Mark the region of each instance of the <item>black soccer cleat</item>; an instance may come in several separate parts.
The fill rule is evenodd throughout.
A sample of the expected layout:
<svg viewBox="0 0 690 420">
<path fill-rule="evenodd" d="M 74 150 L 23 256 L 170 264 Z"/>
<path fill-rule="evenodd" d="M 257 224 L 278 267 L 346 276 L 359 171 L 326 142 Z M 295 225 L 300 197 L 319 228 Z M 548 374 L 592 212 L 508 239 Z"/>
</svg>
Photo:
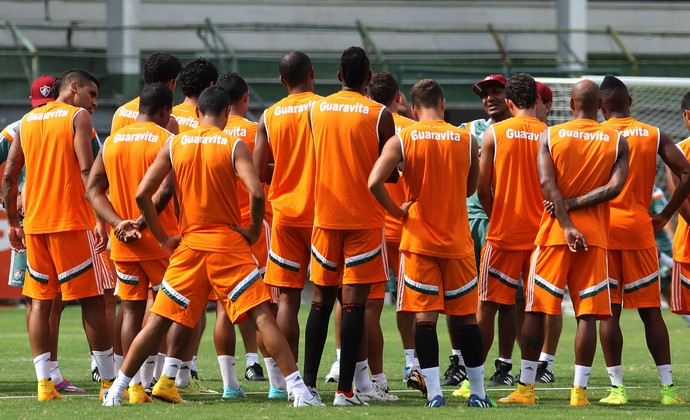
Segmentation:
<svg viewBox="0 0 690 420">
<path fill-rule="evenodd" d="M 514 386 L 514 379 L 511 373 L 512 368 L 512 364 L 503 362 L 497 359 L 495 361 L 496 372 L 492 376 L 489 383 L 490 386 Z"/>
<path fill-rule="evenodd" d="M 262 368 L 258 363 L 254 363 L 254 364 L 248 367 L 245 372 L 245 378 L 250 381 L 265 381 L 268 379 L 264 376 Z"/>
<path fill-rule="evenodd" d="M 444 374 L 444 379 L 441 383 L 441 386 L 456 386 L 458 385 L 467 378 L 466 370 L 465 367 L 459 364 L 459 357 L 456 355 L 449 356 L 450 364 L 448 368 Z"/>
<path fill-rule="evenodd" d="M 555 382 L 555 377 L 552 371 L 548 370 L 548 361 L 540 361 L 537 370 L 536 381 L 542 383 L 551 383 Z"/>
</svg>

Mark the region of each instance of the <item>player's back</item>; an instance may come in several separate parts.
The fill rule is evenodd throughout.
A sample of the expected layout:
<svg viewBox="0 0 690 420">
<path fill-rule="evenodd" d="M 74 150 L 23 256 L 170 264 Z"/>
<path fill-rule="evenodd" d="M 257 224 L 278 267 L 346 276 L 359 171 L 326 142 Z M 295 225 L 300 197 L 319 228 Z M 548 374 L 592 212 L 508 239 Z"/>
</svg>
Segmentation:
<svg viewBox="0 0 690 420">
<path fill-rule="evenodd" d="M 330 229 L 372 229 L 384 226 L 384 211 L 369 191 L 368 186 L 368 177 L 379 154 L 379 123 L 384 107 L 356 92 L 350 91 L 341 91 L 320 100 L 313 105 L 311 114 L 315 151 L 315 226 Z"/>
<path fill-rule="evenodd" d="M 257 128 L 257 123 L 248 120 L 239 116 L 230 116 L 224 130 L 223 131 L 232 138 L 242 140 L 248 147 L 251 153 L 253 153 Z M 241 222 L 243 226 L 251 222 L 251 218 L 249 206 L 249 197 L 248 192 L 242 181 L 238 179 L 237 181 L 238 195 L 241 218 Z"/>
<path fill-rule="evenodd" d="M 315 177 L 314 144 L 309 123 L 309 112 L 312 105 L 322 97 L 310 91 L 289 95 L 269 108 L 264 113 L 264 121 L 272 154 L 274 159 L 274 169 L 268 197 L 274 210 L 274 222 L 284 225 L 308 227 L 314 224 L 314 187 Z"/>
<path fill-rule="evenodd" d="M 614 129 L 627 139 L 629 147 L 629 166 L 628 175 L 620 194 L 610 201 L 611 220 L 608 242 L 610 249 L 645 249 L 655 246 L 654 235 L 651 219 L 649 212 L 651 197 L 650 193 L 653 189 L 656 172 L 656 161 L 660 140 L 660 130 L 656 127 L 640 122 L 632 118 L 611 118 L 602 124 Z"/>
<path fill-rule="evenodd" d="M 385 230 L 387 242 L 398 242 L 401 240 L 402 230 L 402 221 L 392 216 L 387 212 L 385 214 Z M 403 203 L 405 199 L 404 180 L 400 179 L 395 183 L 385 183 L 384 186 L 388 192 L 392 200 L 396 203 Z M 398 134 L 405 128 L 416 123 L 416 121 L 393 112 L 393 116 L 396 134 Z"/>
<path fill-rule="evenodd" d="M 471 134 L 466 130 L 455 127 L 443 121 L 424 121 L 411 125 L 399 134 L 403 148 L 403 170 L 402 175 L 406 188 L 405 201 L 417 200 L 410 208 L 407 218 L 403 220 L 403 231 L 400 250 L 444 258 L 463 258 L 474 253 L 469 227 L 466 203 L 467 181 L 471 165 Z"/>
<path fill-rule="evenodd" d="M 684 263 L 690 263 L 690 228 L 685 220 L 681 215 L 678 219 L 676 231 L 673 240 L 673 260 Z M 690 138 L 689 138 L 676 144 L 684 154 L 686 159 L 690 160 Z"/>
<path fill-rule="evenodd" d="M 58 102 L 51 102 L 29 112 L 23 117 L 20 130 L 22 146 L 24 152 L 26 171 L 26 203 L 24 225 L 25 233 L 36 234 L 89 229 L 93 227 L 94 219 L 93 214 L 85 198 L 85 188 L 79 163 L 75 152 L 73 122 L 77 114 L 87 110 Z"/>
<path fill-rule="evenodd" d="M 139 102 L 141 98 L 137 97 L 132 100 L 124 104 L 118 108 L 113 116 L 110 134 L 114 133 L 122 128 L 135 122 L 139 114 Z"/>
<path fill-rule="evenodd" d="M 488 128 L 494 132 L 494 149 L 492 182 L 493 202 L 487 235 L 487 239 L 493 244 L 505 249 L 524 250 L 533 249 L 543 210 L 542 198 L 537 170 L 537 158 L 540 134 L 547 129 L 546 125 L 535 118 L 517 116 L 492 125 Z"/>
<path fill-rule="evenodd" d="M 559 125 L 550 128 L 548 142 L 550 153 L 554 163 L 556 184 L 564 199 L 571 198 L 586 194 L 596 188 L 604 185 L 608 182 L 611 170 L 617 159 L 620 135 L 616 131 L 593 120 L 579 119 Z M 606 248 L 609 225 L 609 202 L 599 204 L 569 211 L 569 215 L 574 225 L 585 237 L 588 245 Z M 535 245 L 565 245 L 564 233 L 557 220 L 551 217 L 543 210 L 540 229 Z"/>
<path fill-rule="evenodd" d="M 172 137 L 172 133 L 152 122 L 135 122 L 119 130 L 106 139 L 102 154 L 105 169 L 109 184 L 109 197 L 115 211 L 124 219 L 137 219 L 141 214 L 135 199 L 137 187 L 165 142 Z M 149 229 L 145 229 L 140 239 L 129 244 L 125 244 L 116 239 L 111 231 L 111 256 L 114 261 L 140 261 L 166 258 L 165 254 Z M 172 201 L 167 206 L 160 214 L 160 221 L 168 234 L 176 235 L 177 229 L 177 222 Z"/>
<path fill-rule="evenodd" d="M 197 128 L 199 124 L 198 116 L 196 114 L 196 107 L 192 105 L 182 103 L 175 106 L 172 111 L 172 115 L 176 120 L 179 126 L 179 133 L 181 134 L 187 131 Z"/>
</svg>

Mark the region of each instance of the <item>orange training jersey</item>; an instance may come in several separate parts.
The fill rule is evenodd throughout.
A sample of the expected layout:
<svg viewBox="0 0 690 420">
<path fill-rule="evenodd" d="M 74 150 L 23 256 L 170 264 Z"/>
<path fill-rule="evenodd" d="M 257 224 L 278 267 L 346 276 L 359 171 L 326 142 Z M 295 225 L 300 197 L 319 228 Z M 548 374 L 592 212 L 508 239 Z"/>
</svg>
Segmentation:
<svg viewBox="0 0 690 420">
<path fill-rule="evenodd" d="M 225 129 L 223 131 L 231 137 L 240 139 L 248 146 L 249 150 L 253 153 L 257 128 L 257 123 L 245 119 L 239 116 L 229 116 Z M 242 227 L 251 224 L 251 218 L 249 206 L 249 195 L 243 182 L 238 177 L 237 181 L 239 205 L 240 205 L 241 219 Z"/>
<path fill-rule="evenodd" d="M 85 198 L 85 187 L 74 147 L 74 119 L 79 112 L 88 112 L 84 109 L 59 102 L 50 102 L 29 112 L 22 119 L 20 127 L 21 139 L 25 160 L 26 171 L 25 198 L 26 205 L 25 210 L 24 229 L 27 234 L 37 234 L 92 229 L 95 222 L 93 211 Z"/>
<path fill-rule="evenodd" d="M 138 186 L 148 168 L 153 162 L 159 151 L 166 141 L 173 136 L 172 133 L 152 122 L 135 122 L 119 130 L 106 139 L 103 149 L 102 155 L 106 173 L 109 183 L 109 197 L 115 211 L 124 219 L 136 220 L 141 214 L 135 199 Z M 166 255 L 149 229 L 144 229 L 140 239 L 129 244 L 118 241 L 111 229 L 111 259 L 118 261 L 142 261 L 166 258 Z M 177 236 L 177 224 L 172 199 L 167 207 L 160 213 L 160 220 L 167 233 L 172 236 Z"/>
<path fill-rule="evenodd" d="M 550 153 L 554 163 L 557 186 L 564 199 L 580 196 L 608 183 L 611 170 L 617 158 L 620 136 L 615 130 L 588 119 L 578 119 L 573 121 L 558 125 L 550 128 L 548 141 Z M 588 245 L 603 248 L 607 247 L 607 235 L 609 228 L 609 202 L 569 211 L 570 218 L 574 225 L 584 236 Z M 551 217 L 543 210 L 540 228 L 535 244 L 541 246 L 566 245 L 564 233 L 557 219 Z"/>
<path fill-rule="evenodd" d="M 486 239 L 499 248 L 511 250 L 529 250 L 534 248 L 534 240 L 538 232 L 543 208 L 543 203 L 537 169 L 537 159 L 540 135 L 548 127 L 536 118 L 517 116 L 492 125 L 488 129 L 493 131 L 495 142 L 492 179 L 493 203 Z"/>
<path fill-rule="evenodd" d="M 176 120 L 178 122 L 180 134 L 193 129 L 197 128 L 199 124 L 198 116 L 196 114 L 196 107 L 194 106 L 181 103 L 174 107 L 173 106 L 172 115 Z"/>
<path fill-rule="evenodd" d="M 475 253 L 470 231 L 466 204 L 467 180 L 471 165 L 471 133 L 440 120 L 418 122 L 401 131 L 398 135 L 403 149 L 403 168 L 402 175 L 406 188 L 405 201 L 416 200 L 409 210 L 408 217 L 403 220 L 403 229 L 400 250 L 442 258 L 463 258 Z"/>
<path fill-rule="evenodd" d="M 673 260 L 683 263 L 690 263 L 690 229 L 687 223 L 683 217 L 679 215 L 676 231 L 673 240 Z M 689 138 L 677 144 L 679 148 L 685 155 L 686 159 L 690 160 L 690 138 Z"/>
<path fill-rule="evenodd" d="M 387 212 L 385 212 L 385 234 L 387 242 L 400 242 L 402 235 L 402 220 L 393 217 Z M 397 204 L 401 204 L 405 202 L 404 181 L 400 178 L 397 183 L 385 183 L 384 186 L 387 190 L 392 200 Z M 400 133 L 401 130 L 417 122 L 397 113 L 393 113 L 396 134 Z"/>
<path fill-rule="evenodd" d="M 629 147 L 629 168 L 627 178 L 620 194 L 609 202 L 610 212 L 610 224 L 608 242 L 608 249 L 646 249 L 656 246 L 651 218 L 649 211 L 656 170 L 656 161 L 660 140 L 660 130 L 656 127 L 648 125 L 631 118 L 611 118 L 602 124 L 614 129 L 627 139 Z"/>
<path fill-rule="evenodd" d="M 369 229 L 384 227 L 384 209 L 375 199 L 368 189 L 368 177 L 379 154 L 379 142 L 378 133 L 379 123 L 384 106 L 354 91 L 340 91 L 314 103 L 311 110 L 311 118 L 315 150 L 315 213 L 314 226 L 329 229 Z"/>
<path fill-rule="evenodd" d="M 248 243 L 240 233 L 232 229 L 231 226 L 240 226 L 240 212 L 237 189 L 237 178 L 233 162 L 234 150 L 241 140 L 229 136 L 216 127 L 202 126 L 171 138 L 170 144 L 171 159 L 175 180 L 176 192 L 180 206 L 179 230 L 184 244 L 194 250 L 232 253 L 248 251 Z"/>
<path fill-rule="evenodd" d="M 289 95 L 266 110 L 263 115 L 269 142 L 274 161 L 274 168 L 268 196 L 274 211 L 274 222 L 280 225 L 303 227 L 311 227 L 314 222 L 314 176 L 315 170 L 314 147 L 309 120 L 309 112 L 313 104 L 322 97 L 312 92 L 304 92 Z"/>
<path fill-rule="evenodd" d="M 113 116 L 110 134 L 114 133 L 122 128 L 135 122 L 138 116 L 139 112 L 139 102 L 141 98 L 137 97 L 132 100 L 124 104 L 118 108 Z"/>
</svg>

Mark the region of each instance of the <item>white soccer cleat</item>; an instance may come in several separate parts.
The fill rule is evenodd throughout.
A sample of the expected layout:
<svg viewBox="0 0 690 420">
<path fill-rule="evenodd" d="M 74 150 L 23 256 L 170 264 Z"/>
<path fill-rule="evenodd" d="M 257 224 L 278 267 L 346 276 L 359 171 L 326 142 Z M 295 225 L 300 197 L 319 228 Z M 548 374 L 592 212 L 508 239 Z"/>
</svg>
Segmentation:
<svg viewBox="0 0 690 420">
<path fill-rule="evenodd" d="M 335 361 L 332 365 L 329 372 L 328 373 L 325 378 L 325 381 L 329 383 L 333 383 L 338 382 L 339 378 L 340 368 L 340 363 L 339 361 Z"/>
<path fill-rule="evenodd" d="M 122 396 L 114 392 L 110 393 L 108 393 L 104 400 L 102 404 L 102 406 L 109 407 L 121 406 L 122 404 Z"/>
<path fill-rule="evenodd" d="M 344 394 L 336 392 L 335 397 L 333 403 L 334 406 L 347 406 L 360 405 L 367 406 L 368 404 L 360 398 L 356 392 L 354 393 L 352 397 L 348 397 Z"/>
<path fill-rule="evenodd" d="M 308 400 L 302 395 L 296 395 L 293 403 L 293 407 L 321 407 L 326 405 L 319 399 L 315 396 L 312 397 L 312 399 Z"/>
</svg>

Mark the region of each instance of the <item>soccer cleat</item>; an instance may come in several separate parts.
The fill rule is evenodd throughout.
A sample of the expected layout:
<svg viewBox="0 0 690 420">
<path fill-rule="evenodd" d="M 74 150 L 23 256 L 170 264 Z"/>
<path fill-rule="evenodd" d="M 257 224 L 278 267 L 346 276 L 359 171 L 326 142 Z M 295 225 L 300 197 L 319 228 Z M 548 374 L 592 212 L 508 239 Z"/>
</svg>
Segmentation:
<svg viewBox="0 0 690 420">
<path fill-rule="evenodd" d="M 465 398 L 469 398 L 471 394 L 471 392 L 469 380 L 465 379 L 467 380 L 462 381 L 459 388 L 452 393 L 452 396 Z"/>
<path fill-rule="evenodd" d="M 230 386 L 226 386 L 224 387 L 224 391 L 222 397 L 224 399 L 230 399 L 245 398 L 247 397 L 244 391 L 244 389 L 242 385 L 240 385 L 238 389 L 234 389 Z"/>
<path fill-rule="evenodd" d="M 517 389 L 507 396 L 498 400 L 499 403 L 504 404 L 533 405 L 536 405 L 536 401 L 534 391 L 534 385 L 532 384 L 526 385 L 518 384 Z"/>
<path fill-rule="evenodd" d="M 288 399 L 288 393 L 287 389 L 280 389 L 273 385 L 271 385 L 269 389 L 268 398 L 271 399 Z"/>
<path fill-rule="evenodd" d="M 340 367 L 340 363 L 339 361 L 335 361 L 332 365 L 328 373 L 325 378 L 326 383 L 333 383 L 338 382 L 339 378 Z"/>
<path fill-rule="evenodd" d="M 294 400 L 293 407 L 310 407 L 308 406 L 321 407 L 326 405 L 320 399 L 315 396 L 314 395 L 312 399 L 308 400 L 303 397 L 303 395 L 297 395 Z"/>
<path fill-rule="evenodd" d="M 589 405 L 589 401 L 586 394 L 586 388 L 581 387 L 577 386 L 572 386 L 570 394 L 570 406 L 574 407 L 577 406 L 585 406 Z"/>
<path fill-rule="evenodd" d="M 386 398 L 385 402 L 386 401 L 398 401 L 399 397 L 395 395 L 390 393 L 390 389 L 379 382 L 373 381 L 373 384 L 375 388 L 379 390 L 379 392 L 385 396 Z"/>
<path fill-rule="evenodd" d="M 190 379 L 190 383 L 185 387 L 178 387 L 178 392 L 181 394 L 218 394 L 219 392 L 209 389 L 202 384 L 199 380 L 195 379 Z"/>
<path fill-rule="evenodd" d="M 146 392 L 142 385 L 140 383 L 138 384 L 128 386 L 129 396 L 129 403 L 130 405 L 134 404 L 149 403 L 153 402 L 153 400 Z"/>
<path fill-rule="evenodd" d="M 427 396 L 427 388 L 422 374 L 417 369 L 413 369 L 411 374 L 407 381 L 407 387 L 419 390 L 423 395 Z"/>
<path fill-rule="evenodd" d="M 245 379 L 252 381 L 265 381 L 268 379 L 264 376 L 262 368 L 258 363 L 254 363 L 254 364 L 246 368 L 245 375 Z"/>
<path fill-rule="evenodd" d="M 662 385 L 660 392 L 661 394 L 661 405 L 680 405 L 685 403 L 676 393 L 674 386 L 672 385 Z"/>
<path fill-rule="evenodd" d="M 345 394 L 337 391 L 334 398 L 333 405 L 336 406 L 343 406 L 362 405 L 366 406 L 368 405 L 364 400 L 360 399 L 357 393 L 353 392 L 351 397 L 349 397 Z"/>
<path fill-rule="evenodd" d="M 358 390 L 355 390 L 355 394 L 363 401 L 375 401 L 384 402 L 397 401 L 398 397 L 389 393 L 388 389 L 374 382 L 373 387 L 370 391 L 366 392 L 362 392 Z"/>
<path fill-rule="evenodd" d="M 468 400 L 468 407 L 487 408 L 496 408 L 496 403 L 492 400 L 486 395 L 484 399 L 480 399 L 476 394 L 471 394 Z"/>
<path fill-rule="evenodd" d="M 619 386 L 611 388 L 608 396 L 601 399 L 598 401 L 601 403 L 613 405 L 622 405 L 628 403 L 627 393 L 624 385 L 619 385 Z"/>
<path fill-rule="evenodd" d="M 179 394 L 178 389 L 175 385 L 175 379 L 171 378 L 166 375 L 161 375 L 160 379 L 156 383 L 152 390 L 152 397 L 166 402 L 175 404 L 182 403 L 187 403 Z"/>
<path fill-rule="evenodd" d="M 317 389 L 312 387 L 307 386 L 307 388 L 311 394 L 313 396 L 319 400 L 321 402 L 323 402 L 322 398 Z M 288 400 L 294 400 L 294 396 L 292 392 L 288 390 Z"/>
<path fill-rule="evenodd" d="M 495 372 L 490 379 L 489 386 L 510 386 L 514 385 L 514 381 L 513 377 L 511 373 L 512 367 L 512 363 L 506 363 L 496 359 L 495 362 L 496 371 Z"/>
<path fill-rule="evenodd" d="M 37 401 L 46 401 L 63 398 L 55 388 L 53 383 L 51 379 L 44 379 L 38 381 L 38 390 Z"/>
<path fill-rule="evenodd" d="M 101 380 L 100 374 L 98 368 L 99 367 L 94 367 L 94 368 L 91 373 L 92 381 L 95 382 L 100 382 Z"/>
<path fill-rule="evenodd" d="M 402 382 L 405 383 L 406 383 L 409 378 L 411 374 L 414 369 L 414 366 L 412 365 L 406 365 L 403 369 L 403 378 Z"/>
<path fill-rule="evenodd" d="M 555 377 L 552 371 L 548 370 L 548 361 L 540 361 L 538 365 L 536 377 L 536 381 L 542 383 L 551 383 L 555 382 Z"/>
<path fill-rule="evenodd" d="M 432 400 L 428 401 L 425 405 L 425 407 L 438 408 L 446 406 L 445 399 L 442 395 L 436 395 Z"/>
<path fill-rule="evenodd" d="M 58 384 L 54 384 L 55 390 L 61 393 L 64 392 L 82 393 L 85 392 L 84 389 L 75 386 L 67 380 L 63 380 L 62 382 Z"/>
<path fill-rule="evenodd" d="M 113 380 L 102 379 L 101 382 L 101 387 L 99 393 L 99 400 L 103 401 L 107 395 L 108 391 L 113 384 Z"/>
<path fill-rule="evenodd" d="M 102 404 L 102 406 L 108 407 L 121 406 L 122 404 L 122 396 L 116 393 L 109 393 L 104 400 Z M 132 404 L 131 402 L 130 400 L 130 404 Z"/>
<path fill-rule="evenodd" d="M 190 375 L 192 379 L 200 380 L 199 379 L 199 378 L 197 370 L 194 370 L 190 369 Z"/>
<path fill-rule="evenodd" d="M 444 379 L 441 383 L 441 386 L 456 386 L 458 385 L 467 378 L 466 370 L 465 367 L 459 364 L 459 357 L 456 355 L 449 356 L 450 364 L 448 368 L 444 374 Z"/>
</svg>

